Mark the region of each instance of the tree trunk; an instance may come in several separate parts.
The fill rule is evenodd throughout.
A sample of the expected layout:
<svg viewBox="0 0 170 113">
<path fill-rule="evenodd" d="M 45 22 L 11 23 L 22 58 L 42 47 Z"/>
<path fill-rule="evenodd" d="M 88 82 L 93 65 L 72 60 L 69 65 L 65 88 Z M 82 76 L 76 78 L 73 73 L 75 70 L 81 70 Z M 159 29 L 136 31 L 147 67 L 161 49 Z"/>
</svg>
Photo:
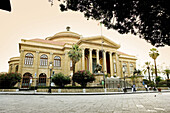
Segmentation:
<svg viewBox="0 0 170 113">
<path fill-rule="evenodd" d="M 150 82 L 151 81 L 150 74 L 150 67 L 148 65 L 147 69 L 148 69 L 149 81 Z"/>
<path fill-rule="evenodd" d="M 169 74 L 167 72 L 167 79 L 169 79 Z"/>
<path fill-rule="evenodd" d="M 73 77 L 75 73 L 75 63 L 73 61 Z M 73 86 L 75 86 L 75 82 L 73 80 L 72 85 Z"/>
<path fill-rule="evenodd" d="M 157 79 L 157 68 L 156 63 L 156 59 L 154 59 L 155 69 L 155 75 Z M 158 85 L 158 81 L 156 81 L 156 85 Z M 155 78 L 155 80 L 156 80 L 156 79 Z"/>
</svg>

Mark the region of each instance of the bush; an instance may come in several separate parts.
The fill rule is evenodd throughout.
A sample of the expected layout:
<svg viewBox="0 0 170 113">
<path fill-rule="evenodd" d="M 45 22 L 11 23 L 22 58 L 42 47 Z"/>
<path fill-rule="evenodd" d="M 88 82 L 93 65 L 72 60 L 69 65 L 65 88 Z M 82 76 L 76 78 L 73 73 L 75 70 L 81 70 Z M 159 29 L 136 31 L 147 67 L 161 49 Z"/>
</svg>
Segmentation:
<svg viewBox="0 0 170 113">
<path fill-rule="evenodd" d="M 52 78 L 52 82 L 54 82 L 54 84 L 60 86 L 60 87 L 64 87 L 66 84 L 70 84 L 71 81 L 69 77 L 64 75 L 64 74 L 60 72 L 61 73 L 55 74 Z"/>
<path fill-rule="evenodd" d="M 94 74 L 91 74 L 89 71 L 85 70 L 81 70 L 83 71 L 79 71 L 74 74 L 72 80 L 74 81 L 72 82 L 76 82 L 82 86 L 80 87 L 84 87 L 82 88 L 86 87 L 87 83 L 89 82 L 93 82 L 95 79 Z"/>
<path fill-rule="evenodd" d="M 8 73 L 4 74 L 0 74 L 0 88 L 11 88 L 15 86 L 18 81 L 19 83 L 21 79 L 21 75 L 18 73 Z"/>
<path fill-rule="evenodd" d="M 149 84 L 149 80 L 145 79 L 143 79 L 143 82 L 148 85 Z"/>
<path fill-rule="evenodd" d="M 167 86 L 170 87 L 170 79 L 165 80 L 167 81 Z"/>
</svg>

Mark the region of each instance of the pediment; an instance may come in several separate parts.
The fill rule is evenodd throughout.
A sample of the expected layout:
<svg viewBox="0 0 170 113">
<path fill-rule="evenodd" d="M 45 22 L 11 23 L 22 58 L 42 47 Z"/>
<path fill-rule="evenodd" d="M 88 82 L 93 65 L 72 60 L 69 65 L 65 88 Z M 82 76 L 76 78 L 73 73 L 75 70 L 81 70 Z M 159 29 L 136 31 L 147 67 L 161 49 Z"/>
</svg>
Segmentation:
<svg viewBox="0 0 170 113">
<path fill-rule="evenodd" d="M 117 48 L 120 48 L 120 45 L 107 38 L 103 36 L 97 36 L 93 37 L 89 37 L 83 38 L 80 40 L 91 43 L 100 44 L 101 45 L 103 41 L 103 45 L 109 46 Z"/>
</svg>

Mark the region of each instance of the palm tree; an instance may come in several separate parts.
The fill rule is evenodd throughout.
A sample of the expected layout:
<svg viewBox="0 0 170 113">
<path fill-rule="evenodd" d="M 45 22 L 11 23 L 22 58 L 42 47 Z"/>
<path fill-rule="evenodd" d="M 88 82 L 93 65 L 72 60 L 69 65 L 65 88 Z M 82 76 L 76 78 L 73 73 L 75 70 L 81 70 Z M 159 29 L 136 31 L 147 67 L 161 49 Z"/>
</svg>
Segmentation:
<svg viewBox="0 0 170 113">
<path fill-rule="evenodd" d="M 167 75 L 167 79 L 169 79 L 170 69 L 166 69 L 162 72 Z"/>
<path fill-rule="evenodd" d="M 73 76 L 75 72 L 75 64 L 79 61 L 82 56 L 82 52 L 78 45 L 77 44 L 73 44 L 75 45 L 72 45 L 72 47 L 68 53 L 68 55 L 72 61 L 73 67 Z"/>
<path fill-rule="evenodd" d="M 135 77 L 137 79 L 139 76 L 140 75 L 142 74 L 142 71 L 138 69 L 138 71 L 135 67 L 133 74 L 133 76 L 129 77 L 132 79 L 133 83 L 134 86 L 135 84 Z"/>
<path fill-rule="evenodd" d="M 152 62 L 145 62 L 146 68 L 147 69 L 143 69 L 144 74 L 146 74 L 146 73 L 148 70 L 149 82 L 151 81 L 150 72 L 150 63 Z"/>
<path fill-rule="evenodd" d="M 149 56 L 154 60 L 155 68 L 155 74 L 157 78 L 157 71 L 156 60 L 159 55 L 158 50 L 156 48 L 152 48 L 151 50 L 150 48 Z M 157 85 L 157 80 L 156 83 Z"/>
</svg>

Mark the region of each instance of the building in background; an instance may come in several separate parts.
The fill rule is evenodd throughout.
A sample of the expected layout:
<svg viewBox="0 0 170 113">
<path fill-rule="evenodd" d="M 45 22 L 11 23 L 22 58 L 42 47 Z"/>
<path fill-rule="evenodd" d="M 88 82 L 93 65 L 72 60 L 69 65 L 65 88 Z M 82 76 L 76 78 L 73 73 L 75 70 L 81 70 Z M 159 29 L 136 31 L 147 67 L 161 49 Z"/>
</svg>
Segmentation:
<svg viewBox="0 0 170 113">
<path fill-rule="evenodd" d="M 136 62 L 137 58 L 135 56 L 129 55 L 119 51 L 120 45 L 114 42 L 103 36 L 83 37 L 76 33 L 72 32 L 67 27 L 67 31 L 57 33 L 53 36 L 45 39 L 34 39 L 28 40 L 22 39 L 19 45 L 20 56 L 11 58 L 8 63 L 9 63 L 9 72 L 17 72 L 22 74 L 22 80 L 20 84 L 20 88 L 28 88 L 30 81 L 32 86 L 38 85 L 39 86 L 49 86 L 50 80 L 49 81 L 50 75 L 49 63 L 53 61 L 53 73 L 57 73 L 61 72 L 67 75 L 72 75 L 72 62 L 68 56 L 68 52 L 73 44 L 78 44 L 82 51 L 82 57 L 80 61 L 76 65 L 76 71 L 81 70 L 89 70 L 93 74 L 97 63 L 103 65 L 104 73 L 109 75 L 109 77 L 116 77 L 123 78 L 124 76 L 122 71 L 122 67 L 125 66 L 125 76 L 128 77 L 132 76 L 133 72 L 136 67 Z M 104 54 L 101 53 L 104 49 Z"/>
</svg>

